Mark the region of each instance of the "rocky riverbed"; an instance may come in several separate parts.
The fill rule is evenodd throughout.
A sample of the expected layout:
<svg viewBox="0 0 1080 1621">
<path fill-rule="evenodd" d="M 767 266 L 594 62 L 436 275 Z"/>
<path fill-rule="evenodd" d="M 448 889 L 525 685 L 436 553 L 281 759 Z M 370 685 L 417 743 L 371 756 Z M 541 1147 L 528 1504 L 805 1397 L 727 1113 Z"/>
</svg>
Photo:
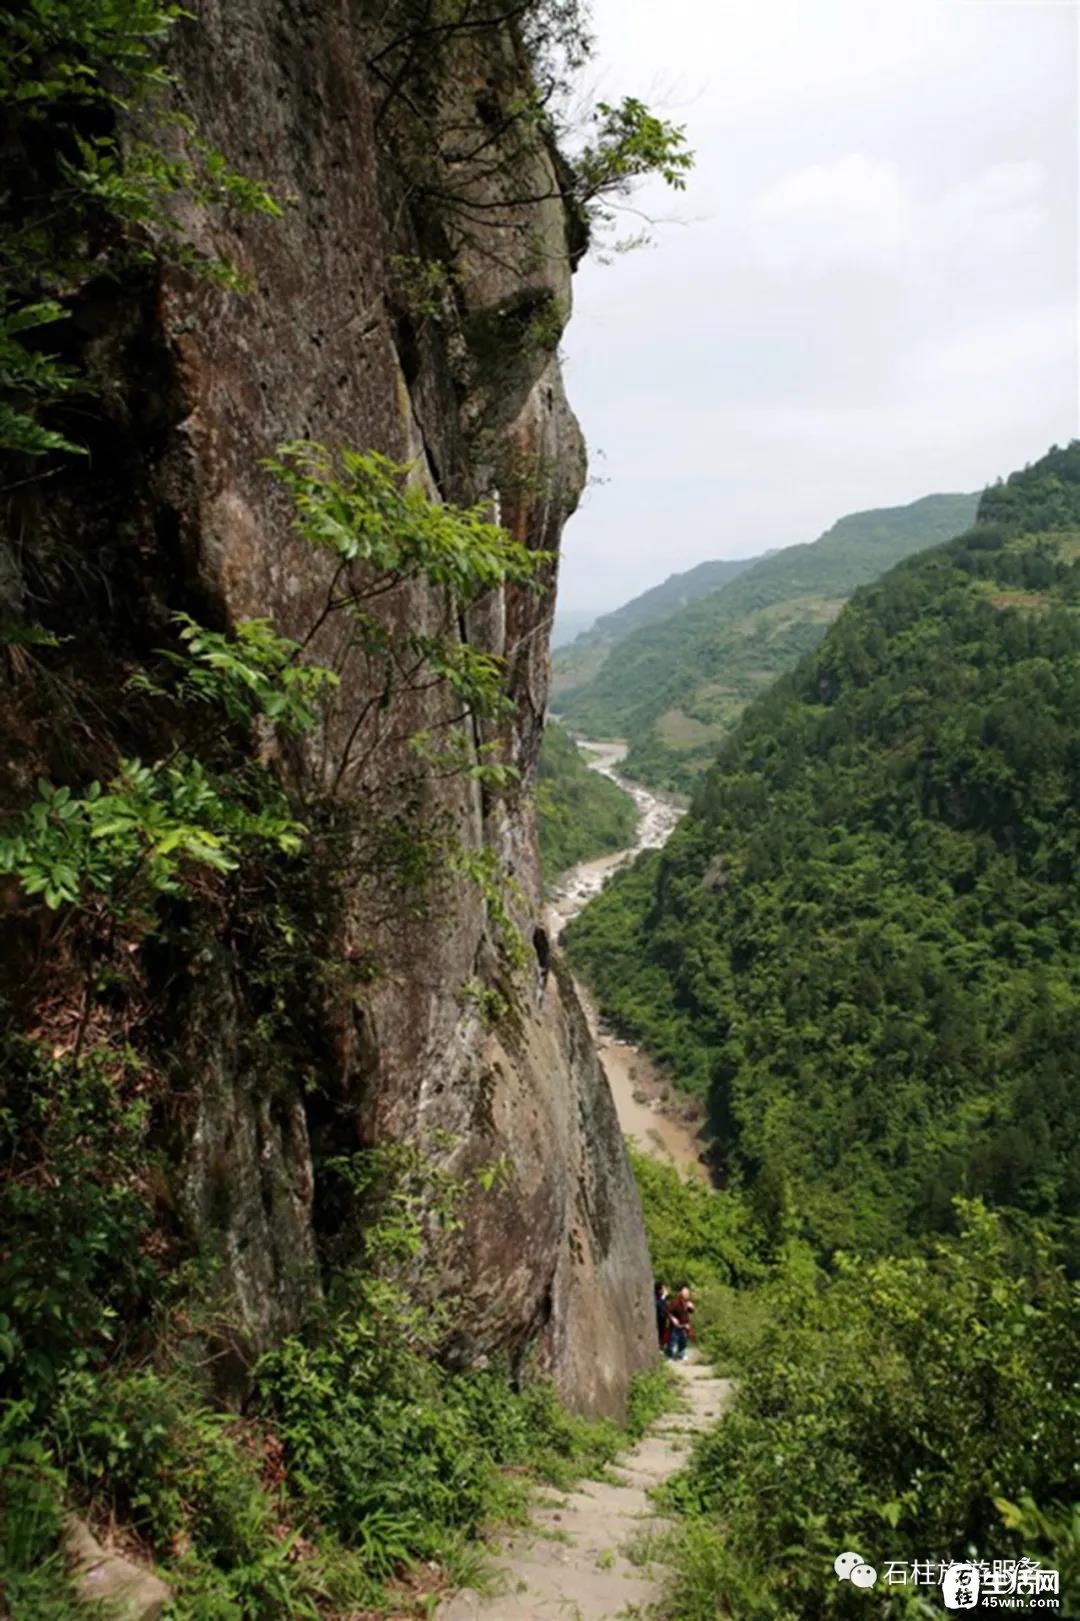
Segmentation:
<svg viewBox="0 0 1080 1621">
<path fill-rule="evenodd" d="M 700 1111 L 694 1103 L 678 1095 L 644 1052 L 613 1034 L 600 1018 L 587 988 L 577 981 L 578 994 L 583 1002 L 611 1088 L 622 1131 L 647 1153 L 675 1162 L 682 1169 L 706 1176 L 701 1160 Z M 549 930 L 556 941 L 565 927 L 601 889 L 611 873 L 633 861 L 641 852 L 662 847 L 685 811 L 684 803 L 674 796 L 656 792 L 619 775 L 618 767 L 627 750 L 625 743 L 578 740 L 593 769 L 610 778 L 632 796 L 639 813 L 634 843 L 624 850 L 574 866 L 553 890 L 548 907 Z"/>
</svg>

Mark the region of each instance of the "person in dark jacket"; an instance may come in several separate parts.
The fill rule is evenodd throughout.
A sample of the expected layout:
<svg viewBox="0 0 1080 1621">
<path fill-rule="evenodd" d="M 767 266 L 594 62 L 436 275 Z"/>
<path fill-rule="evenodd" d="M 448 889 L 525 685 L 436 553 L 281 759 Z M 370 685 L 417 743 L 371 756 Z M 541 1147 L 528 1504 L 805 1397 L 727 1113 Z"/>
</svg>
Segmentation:
<svg viewBox="0 0 1080 1621">
<path fill-rule="evenodd" d="M 654 1287 L 655 1301 L 656 1321 L 659 1345 L 661 1350 L 666 1348 L 670 1329 L 668 1309 L 668 1290 L 662 1281 L 657 1280 Z"/>
</svg>

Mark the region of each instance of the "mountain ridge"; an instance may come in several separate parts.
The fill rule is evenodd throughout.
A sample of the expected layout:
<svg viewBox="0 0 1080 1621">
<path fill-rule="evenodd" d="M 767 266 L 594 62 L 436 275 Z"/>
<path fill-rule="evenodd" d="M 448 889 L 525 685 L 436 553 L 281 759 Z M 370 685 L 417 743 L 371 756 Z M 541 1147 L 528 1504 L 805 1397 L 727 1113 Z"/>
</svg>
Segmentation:
<svg viewBox="0 0 1080 1621">
<path fill-rule="evenodd" d="M 556 659 L 555 706 L 563 723 L 589 736 L 624 736 L 631 742 L 626 764 L 627 773 L 659 787 L 689 789 L 749 699 L 817 644 L 851 592 L 912 552 L 946 540 L 967 526 L 976 513 L 976 495 L 935 493 L 900 506 L 867 509 L 841 518 L 815 540 L 766 554 L 714 592 L 637 629 L 611 647 L 588 679 L 566 690 L 566 658 Z"/>
<path fill-rule="evenodd" d="M 598 673 L 612 647 L 639 629 L 667 617 L 701 597 L 719 591 L 760 559 L 755 556 L 749 558 L 707 560 L 685 571 L 675 573 L 617 608 L 599 616 L 589 628 L 579 633 L 572 641 L 553 648 L 552 695 L 555 700 L 578 690 Z"/>
</svg>

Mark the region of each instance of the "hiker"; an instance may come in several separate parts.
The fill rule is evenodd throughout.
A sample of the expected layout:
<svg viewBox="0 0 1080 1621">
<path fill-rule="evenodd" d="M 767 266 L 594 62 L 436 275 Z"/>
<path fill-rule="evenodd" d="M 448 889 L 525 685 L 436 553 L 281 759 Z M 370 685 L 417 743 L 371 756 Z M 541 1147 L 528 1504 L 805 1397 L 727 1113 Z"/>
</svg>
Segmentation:
<svg viewBox="0 0 1080 1621">
<path fill-rule="evenodd" d="M 670 1360 L 685 1360 L 688 1340 L 692 1332 L 692 1316 L 695 1308 L 689 1287 L 685 1284 L 680 1287 L 675 1296 L 666 1301 L 668 1316 L 671 1324 L 666 1354 Z"/>
<path fill-rule="evenodd" d="M 670 1327 L 668 1308 L 668 1290 L 662 1281 L 657 1280 L 654 1287 L 656 1320 L 659 1345 L 660 1349 L 664 1350 L 668 1342 Z"/>
</svg>

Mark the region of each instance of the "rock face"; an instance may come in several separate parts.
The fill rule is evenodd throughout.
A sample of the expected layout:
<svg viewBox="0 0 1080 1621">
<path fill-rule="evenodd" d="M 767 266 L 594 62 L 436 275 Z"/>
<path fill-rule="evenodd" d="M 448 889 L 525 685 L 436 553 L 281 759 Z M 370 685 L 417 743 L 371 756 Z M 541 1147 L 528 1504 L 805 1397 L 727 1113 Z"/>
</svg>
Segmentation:
<svg viewBox="0 0 1080 1621">
<path fill-rule="evenodd" d="M 142 611 L 149 645 L 166 609 L 190 605 L 205 620 L 229 624 L 252 615 L 303 638 L 325 598 L 330 565 L 296 538 L 290 509 L 261 463 L 281 442 L 305 438 L 410 460 L 433 497 L 498 501 L 503 523 L 530 547 L 553 551 L 585 480 L 580 432 L 565 400 L 554 348 L 570 306 L 571 245 L 554 159 L 540 130 L 516 131 L 500 166 L 446 165 L 422 186 L 402 156 L 401 110 L 369 66 L 378 40 L 346 0 L 201 0 L 197 25 L 183 25 L 175 64 L 201 135 L 285 202 L 283 219 L 191 214 L 182 223 L 198 247 L 233 262 L 253 283 L 240 298 L 175 269 L 161 269 L 154 306 L 110 322 L 104 317 L 96 364 L 113 379 L 114 431 L 128 448 L 111 519 L 138 533 L 154 582 Z M 440 1285 L 462 1294 L 452 1353 L 464 1362 L 506 1352 L 537 1356 L 578 1408 L 615 1413 L 632 1375 L 652 1354 L 650 1275 L 637 1196 L 610 1097 L 570 981 L 551 960 L 540 917 L 537 849 L 527 790 L 543 726 L 555 564 L 540 594 L 516 586 L 494 593 L 461 629 L 472 644 L 506 659 L 514 715 L 498 756 L 521 772 L 522 789 L 498 799 L 460 774 L 427 785 L 431 812 L 454 830 L 466 850 L 492 853 L 519 893 L 517 920 L 534 948 L 525 966 L 508 967 L 482 892 L 449 874 L 432 915 L 388 917 L 346 870 L 335 885 L 335 915 L 324 943 L 334 971 L 310 988 L 311 1052 L 252 1056 L 253 1009 L 236 964 L 244 945 L 205 942 L 168 988 L 176 1094 L 184 1094 L 173 1123 L 174 1201 L 189 1232 L 220 1252 L 246 1351 L 261 1349 L 299 1322 L 318 1292 L 319 1146 L 341 1150 L 396 1139 L 443 1145 L 439 1152 L 461 1172 L 497 1164 L 495 1185 L 469 1194 L 464 1230 L 439 1253 Z M 456 123 L 473 144 L 500 147 L 489 133 L 493 97 L 507 103 L 529 82 L 520 44 L 503 28 L 464 45 L 453 72 Z M 330 722 L 300 757 L 283 764 L 301 790 L 314 792 L 339 775 L 352 721 L 370 695 L 329 632 L 313 644 L 346 670 Z M 388 740 L 344 784 L 360 806 L 375 803 L 407 752 Z M 435 621 L 438 595 L 415 584 L 386 608 L 414 626 Z M 453 265 L 436 310 L 415 292 L 434 237 L 441 263 Z M 409 716 L 411 730 L 445 723 L 445 697 L 417 697 Z M 486 1017 L 464 988 L 479 982 L 501 998 L 499 1017 Z M 459 197 L 441 216 L 434 198 L 463 166 Z M 153 400 L 147 401 L 147 357 L 153 358 Z"/>
<path fill-rule="evenodd" d="M 65 1527 L 64 1540 L 67 1556 L 77 1579 L 82 1601 L 92 1610 L 102 1610 L 116 1621 L 159 1621 L 173 1596 L 167 1584 L 148 1570 L 102 1545 L 84 1522 L 72 1516 Z"/>
</svg>

